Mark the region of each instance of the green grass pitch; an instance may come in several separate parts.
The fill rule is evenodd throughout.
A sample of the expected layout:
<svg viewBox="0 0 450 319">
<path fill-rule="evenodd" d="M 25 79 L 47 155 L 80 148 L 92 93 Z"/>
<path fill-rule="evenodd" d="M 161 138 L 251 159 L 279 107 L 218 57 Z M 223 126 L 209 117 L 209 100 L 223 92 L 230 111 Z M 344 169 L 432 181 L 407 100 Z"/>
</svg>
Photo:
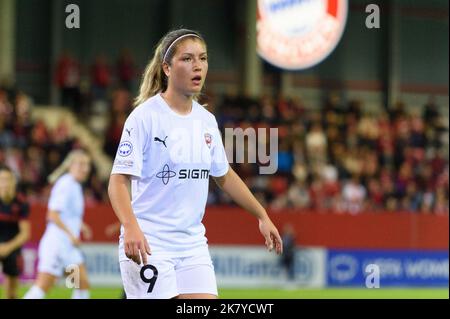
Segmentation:
<svg viewBox="0 0 450 319">
<path fill-rule="evenodd" d="M 351 288 L 345 289 L 297 289 L 293 290 L 275 289 L 220 289 L 219 294 L 221 299 L 449 299 L 449 289 L 424 289 L 418 288 L 392 289 L 388 288 L 372 289 L 355 289 Z M 121 295 L 121 288 L 92 287 L 91 292 L 91 298 L 96 299 L 119 299 Z M 56 287 L 48 294 L 47 298 L 52 299 L 69 299 L 71 295 L 71 290 L 61 287 Z M 19 297 L 23 296 L 28 287 L 21 287 L 19 291 Z M 3 291 L 0 287 L 0 298 L 4 297 Z"/>
</svg>

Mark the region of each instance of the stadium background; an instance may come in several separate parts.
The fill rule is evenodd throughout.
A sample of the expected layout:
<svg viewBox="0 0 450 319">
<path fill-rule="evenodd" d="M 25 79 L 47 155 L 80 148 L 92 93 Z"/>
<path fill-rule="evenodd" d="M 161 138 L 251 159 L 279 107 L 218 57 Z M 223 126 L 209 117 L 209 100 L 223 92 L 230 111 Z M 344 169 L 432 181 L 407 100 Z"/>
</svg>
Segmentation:
<svg viewBox="0 0 450 319">
<path fill-rule="evenodd" d="M 27 194 L 32 206 L 32 239 L 24 251 L 24 284 L 34 277 L 37 244 L 45 226 L 45 206 L 49 190 L 44 179 L 71 148 L 80 145 L 90 149 L 94 159 L 94 171 L 86 187 L 86 221 L 94 228 L 94 238 L 84 246 L 96 298 L 118 298 L 120 284 L 116 256 L 116 236 L 105 231 L 115 220 L 106 195 L 106 183 L 122 126 L 138 88 L 140 75 L 158 39 L 168 30 L 182 26 L 198 30 L 205 36 L 208 46 L 210 65 L 204 100 L 216 115 L 222 130 L 226 127 L 278 127 L 280 134 L 279 170 L 274 176 L 257 176 L 257 164 L 232 164 L 267 209 L 281 231 L 288 223 L 295 229 L 297 248 L 295 282 L 287 281 L 276 256 L 265 254 L 256 223 L 249 215 L 237 208 L 212 185 L 205 221 L 222 297 L 352 298 L 359 297 L 448 297 L 448 1 L 368 1 L 350 0 L 345 31 L 335 50 L 319 65 L 300 71 L 284 71 L 267 63 L 256 55 L 256 1 L 203 0 L 192 3 L 179 0 L 117 1 L 0 0 L 0 161 L 9 164 L 21 178 L 20 190 Z M 365 264 L 377 263 L 381 269 L 381 289 L 365 289 Z M 381 29 L 366 29 L 366 5 L 377 3 L 381 10 Z M 67 29 L 65 7 L 73 2 L 80 7 L 81 24 L 79 29 Z M 63 89 L 67 69 L 78 74 L 72 84 Z M 359 195 L 362 188 L 364 194 L 355 205 L 348 206 L 352 192 Z M 62 289 L 52 297 L 66 297 Z M 355 184 L 350 181 L 355 174 L 361 178 Z"/>
</svg>

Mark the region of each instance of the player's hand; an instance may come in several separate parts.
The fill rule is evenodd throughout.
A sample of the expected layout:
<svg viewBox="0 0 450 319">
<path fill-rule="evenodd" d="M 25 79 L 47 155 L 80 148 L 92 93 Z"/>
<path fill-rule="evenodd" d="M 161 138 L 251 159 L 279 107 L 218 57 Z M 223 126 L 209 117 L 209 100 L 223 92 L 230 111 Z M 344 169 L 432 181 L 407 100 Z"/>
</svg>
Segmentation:
<svg viewBox="0 0 450 319">
<path fill-rule="evenodd" d="M 8 244 L 3 243 L 2 245 L 0 242 L 0 258 L 6 257 L 11 254 L 12 251 L 11 250 L 9 246 L 8 245 Z"/>
<path fill-rule="evenodd" d="M 144 235 L 138 225 L 131 225 L 127 226 L 124 226 L 124 245 L 125 255 L 139 265 L 141 264 L 141 260 L 143 265 L 147 265 L 147 255 L 151 255 L 150 247 Z"/>
<path fill-rule="evenodd" d="M 271 218 L 259 219 L 259 229 L 261 233 L 264 237 L 265 239 L 265 243 L 269 251 L 273 251 L 274 247 L 277 254 L 281 254 L 283 249 L 282 239 L 281 238 L 277 229 L 270 219 Z"/>
<path fill-rule="evenodd" d="M 79 238 L 72 235 L 70 237 L 71 243 L 72 241 L 73 246 L 78 247 L 81 245 L 81 240 Z"/>
<path fill-rule="evenodd" d="M 93 236 L 93 233 L 91 227 L 84 223 L 81 229 L 82 234 L 84 239 L 87 240 L 91 240 Z"/>
<path fill-rule="evenodd" d="M 112 237 L 120 232 L 120 224 L 116 223 L 115 223 L 108 225 L 105 229 L 105 234 L 108 238 Z"/>
</svg>

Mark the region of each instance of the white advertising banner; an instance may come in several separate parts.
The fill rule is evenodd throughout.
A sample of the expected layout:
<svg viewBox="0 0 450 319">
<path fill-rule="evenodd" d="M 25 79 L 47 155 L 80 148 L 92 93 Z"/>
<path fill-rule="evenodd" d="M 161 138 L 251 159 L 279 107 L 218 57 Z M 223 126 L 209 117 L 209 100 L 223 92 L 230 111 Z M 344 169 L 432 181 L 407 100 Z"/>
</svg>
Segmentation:
<svg viewBox="0 0 450 319">
<path fill-rule="evenodd" d="M 286 273 L 281 265 L 280 257 L 273 253 L 269 253 L 263 246 L 210 246 L 210 252 L 214 264 L 218 287 L 243 287 L 280 287 L 293 284 L 304 287 L 325 287 L 326 269 L 326 249 L 317 248 L 301 248 L 297 250 L 295 257 L 295 282 L 288 281 Z M 84 255 L 90 281 L 93 286 L 122 286 L 118 260 L 117 245 L 108 243 L 97 243 L 95 244 L 84 244 L 81 248 Z M 37 245 L 29 245 L 23 250 L 24 272 L 21 277 L 22 282 L 30 282 L 36 277 L 37 255 Z M 2 278 L 0 274 L 0 283 Z"/>
<path fill-rule="evenodd" d="M 120 273 L 118 258 L 118 245 L 106 243 L 108 244 L 86 244 L 81 247 L 84 255 L 91 285 L 96 286 L 121 286 L 122 284 Z"/>
<path fill-rule="evenodd" d="M 297 249 L 294 266 L 295 282 L 288 282 L 286 273 L 280 263 L 280 257 L 273 253 L 269 253 L 264 247 L 258 246 L 209 246 L 219 287 L 278 287 L 290 284 L 306 287 L 324 287 L 326 275 L 326 249 L 311 248 Z M 93 285 L 121 285 L 117 254 L 117 246 L 109 244 L 90 244 L 83 247 L 90 278 Z"/>
<path fill-rule="evenodd" d="M 294 266 L 295 280 L 294 282 L 287 280 L 287 274 L 281 265 L 280 257 L 273 253 L 269 253 L 264 247 L 258 246 L 211 246 L 210 251 L 214 263 L 218 286 L 221 287 L 280 287 L 295 284 L 295 286 L 320 288 L 325 286 L 326 264 L 326 250 L 319 248 L 299 248 L 296 252 Z"/>
</svg>

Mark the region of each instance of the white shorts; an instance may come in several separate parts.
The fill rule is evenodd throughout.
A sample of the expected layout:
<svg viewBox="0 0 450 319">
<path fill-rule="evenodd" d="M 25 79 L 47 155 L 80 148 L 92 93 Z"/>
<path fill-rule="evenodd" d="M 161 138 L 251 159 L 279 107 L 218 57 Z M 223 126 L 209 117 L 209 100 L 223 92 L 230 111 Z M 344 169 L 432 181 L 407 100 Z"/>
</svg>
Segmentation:
<svg viewBox="0 0 450 319">
<path fill-rule="evenodd" d="M 167 299 L 175 297 L 181 294 L 204 293 L 218 296 L 216 280 L 212 261 L 209 252 L 186 257 L 148 256 L 147 265 L 141 266 L 130 260 L 125 260 L 120 262 L 120 267 L 123 284 L 128 299 Z"/>
<path fill-rule="evenodd" d="M 61 277 L 69 266 L 84 264 L 84 259 L 81 250 L 66 241 L 56 236 L 52 236 L 49 234 L 45 234 L 42 238 L 39 245 L 38 254 L 39 259 L 38 264 L 38 272 L 44 273 L 48 273 L 57 277 Z"/>
</svg>

